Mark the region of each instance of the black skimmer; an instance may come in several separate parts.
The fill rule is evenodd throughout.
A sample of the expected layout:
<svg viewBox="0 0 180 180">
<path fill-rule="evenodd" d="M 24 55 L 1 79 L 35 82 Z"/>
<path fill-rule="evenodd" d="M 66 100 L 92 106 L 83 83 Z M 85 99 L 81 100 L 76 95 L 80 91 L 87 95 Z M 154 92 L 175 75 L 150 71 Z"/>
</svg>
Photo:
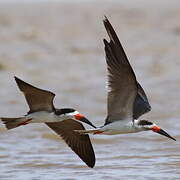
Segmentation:
<svg viewBox="0 0 180 180">
<path fill-rule="evenodd" d="M 30 109 L 26 116 L 15 118 L 3 118 L 5 117 L 0 118 L 6 126 L 7 129 L 11 129 L 14 128 L 31 123 L 44 123 L 55 132 L 62 137 L 62 138 L 75 153 L 90 167 L 94 167 L 95 163 L 95 156 L 93 148 L 90 139 L 88 135 L 82 136 L 78 133 L 73 131 L 76 129 L 81 130 L 85 129 L 81 122 L 85 122 L 93 127 L 96 127 L 92 123 L 87 120 L 84 116 L 77 111 L 71 108 L 57 109 L 53 106 L 53 101 L 55 94 L 49 91 L 43 90 L 35 87 L 27 83 L 16 77 L 15 76 L 15 80 L 19 88 L 23 93 Z"/>
<path fill-rule="evenodd" d="M 112 26 L 106 16 L 103 22 L 110 39 L 109 43 L 105 38 L 104 41 L 106 58 L 108 74 L 108 115 L 103 126 L 99 128 L 87 130 L 76 130 L 81 134 L 86 134 L 90 133 L 95 134 L 106 134 L 111 135 L 118 134 L 135 133 L 137 132 L 151 130 L 174 140 L 176 139 L 172 137 L 158 126 L 156 124 L 146 120 L 137 120 L 141 115 L 151 110 L 151 106 L 149 104 L 148 99 L 143 89 L 136 79 L 135 74 L 130 64 L 121 44 Z"/>
</svg>

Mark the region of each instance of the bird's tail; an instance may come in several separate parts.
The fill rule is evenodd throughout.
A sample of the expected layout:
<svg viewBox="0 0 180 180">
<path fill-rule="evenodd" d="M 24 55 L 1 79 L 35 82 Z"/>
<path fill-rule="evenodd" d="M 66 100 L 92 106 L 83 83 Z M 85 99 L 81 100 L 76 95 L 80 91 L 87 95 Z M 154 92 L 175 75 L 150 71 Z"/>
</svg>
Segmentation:
<svg viewBox="0 0 180 180">
<path fill-rule="evenodd" d="M 87 134 L 100 134 L 104 132 L 104 131 L 101 130 L 101 128 L 96 128 L 96 129 L 82 130 L 75 130 L 73 131 L 77 132 L 82 135 Z"/>
<path fill-rule="evenodd" d="M 26 125 L 27 123 L 27 119 L 25 117 L 13 118 L 2 118 L 4 117 L 0 118 L 5 125 L 7 129 L 12 129 L 22 125 Z"/>
</svg>

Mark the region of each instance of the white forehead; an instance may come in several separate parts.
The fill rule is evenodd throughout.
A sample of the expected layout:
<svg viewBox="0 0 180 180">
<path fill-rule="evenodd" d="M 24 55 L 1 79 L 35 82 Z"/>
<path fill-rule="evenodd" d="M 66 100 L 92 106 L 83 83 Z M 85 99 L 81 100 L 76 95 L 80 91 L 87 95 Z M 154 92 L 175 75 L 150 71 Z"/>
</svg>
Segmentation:
<svg viewBox="0 0 180 180">
<path fill-rule="evenodd" d="M 66 113 L 66 115 L 74 116 L 75 115 L 79 114 L 79 112 L 77 111 L 73 111 L 75 112 Z"/>
<path fill-rule="evenodd" d="M 157 125 L 153 123 L 152 125 L 145 125 L 142 127 L 153 128 L 154 126 L 158 126 Z"/>
</svg>

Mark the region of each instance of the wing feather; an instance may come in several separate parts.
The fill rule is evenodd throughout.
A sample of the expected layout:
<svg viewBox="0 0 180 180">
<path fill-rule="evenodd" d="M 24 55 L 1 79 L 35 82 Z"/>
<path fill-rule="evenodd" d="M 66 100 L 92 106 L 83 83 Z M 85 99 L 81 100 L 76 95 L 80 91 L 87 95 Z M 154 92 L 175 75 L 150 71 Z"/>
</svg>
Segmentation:
<svg viewBox="0 0 180 180">
<path fill-rule="evenodd" d="M 108 34 L 110 38 L 110 42 L 107 42 L 107 40 L 104 40 L 106 57 L 106 58 L 108 74 L 108 85 L 109 89 L 108 94 L 108 114 L 110 121 L 113 121 L 123 119 L 127 117 L 132 117 L 133 115 L 133 107 L 135 98 L 137 94 L 137 87 L 136 78 L 134 73 L 124 51 L 116 34 L 113 28 L 107 18 L 105 18 L 104 23 L 104 25 Z"/>
<path fill-rule="evenodd" d="M 46 123 L 48 127 L 49 127 L 59 135 L 60 135 L 70 148 L 91 168 L 94 167 L 95 163 L 95 156 L 94 152 L 90 139 L 88 135 L 81 135 L 73 130 L 83 130 L 85 129 L 82 124 L 74 120 L 70 119 L 69 119 L 61 122 L 50 123 Z"/>
<path fill-rule="evenodd" d="M 19 88 L 23 93 L 30 109 L 29 113 L 40 111 L 46 111 L 50 112 L 54 111 L 53 100 L 55 96 L 55 94 L 49 91 L 43 90 L 35 87 L 27 83 L 16 77 L 15 76 L 15 80 Z"/>
<path fill-rule="evenodd" d="M 105 123 L 106 124 L 112 121 L 118 117 L 119 118 L 121 113 L 121 118 L 122 118 L 128 114 L 131 115 L 132 111 L 132 102 L 134 102 L 133 107 L 133 119 L 137 119 L 142 115 L 145 113 L 149 112 L 151 109 L 148 99 L 145 93 L 145 92 L 141 86 L 136 80 L 135 74 L 130 64 L 118 37 L 108 19 L 105 16 L 104 25 L 108 34 L 110 38 L 110 42 L 109 43 L 105 40 L 104 39 L 106 57 L 108 74 L 108 83 L 109 87 L 108 98 L 108 116 Z M 129 107 L 130 112 L 126 112 Z M 112 118 L 112 114 L 114 114 L 115 118 Z M 129 93 L 129 99 L 127 96 Z M 125 102 L 126 100 L 127 98 L 127 102 Z M 124 98 L 121 97 L 123 96 Z"/>
</svg>

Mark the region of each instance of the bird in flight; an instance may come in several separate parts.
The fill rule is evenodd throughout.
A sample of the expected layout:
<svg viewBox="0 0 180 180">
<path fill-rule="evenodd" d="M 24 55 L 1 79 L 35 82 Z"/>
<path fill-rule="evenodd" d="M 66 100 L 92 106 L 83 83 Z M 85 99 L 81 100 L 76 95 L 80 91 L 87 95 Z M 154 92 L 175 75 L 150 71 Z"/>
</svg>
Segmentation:
<svg viewBox="0 0 180 180">
<path fill-rule="evenodd" d="M 20 126 L 25 125 L 32 123 L 44 123 L 55 132 L 62 137 L 62 138 L 73 151 L 90 167 L 94 167 L 95 163 L 95 156 L 93 148 L 90 139 L 88 135 L 84 135 L 82 136 L 78 133 L 74 131 L 76 129 L 81 130 L 85 129 L 81 122 L 85 122 L 93 127 L 96 127 L 92 123 L 76 110 L 71 108 L 56 109 L 53 104 L 53 99 L 54 101 L 55 94 L 49 91 L 43 90 L 33 86 L 27 83 L 16 77 L 15 76 L 15 80 L 19 88 L 23 93 L 25 97 L 27 103 L 30 109 L 28 113 L 22 117 L 14 118 L 8 118 L 2 117 L 1 119 L 5 125 L 7 129 L 12 129 Z"/>
<path fill-rule="evenodd" d="M 130 64 L 121 44 L 112 26 L 106 16 L 103 22 L 110 39 L 109 43 L 105 38 L 104 40 L 106 59 L 108 75 L 108 96 L 107 101 L 108 103 L 107 108 L 108 114 L 104 126 L 95 129 L 85 130 L 74 130 L 82 134 L 89 134 L 87 133 L 96 134 L 103 134 L 112 135 L 117 134 L 136 133 L 136 132 L 152 130 L 152 131 L 160 134 L 172 139 L 173 140 L 177 140 L 171 136 L 166 132 L 154 123 L 147 120 L 137 120 L 141 115 L 151 110 L 151 106 L 149 104 L 148 99 L 143 89 L 137 80 L 134 72 Z"/>
</svg>

